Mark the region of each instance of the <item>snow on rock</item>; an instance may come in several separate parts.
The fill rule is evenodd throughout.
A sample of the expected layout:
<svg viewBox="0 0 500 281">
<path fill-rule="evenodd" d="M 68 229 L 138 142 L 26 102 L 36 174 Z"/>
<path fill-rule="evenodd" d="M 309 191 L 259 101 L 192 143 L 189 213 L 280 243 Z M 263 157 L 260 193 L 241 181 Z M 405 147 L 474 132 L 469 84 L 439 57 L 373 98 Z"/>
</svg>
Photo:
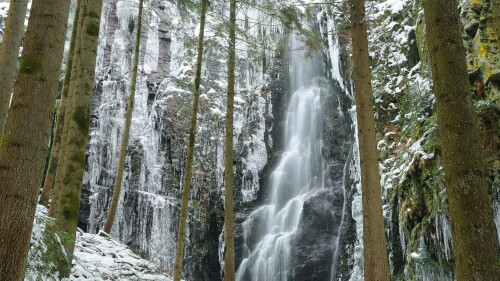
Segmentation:
<svg viewBox="0 0 500 281">
<path fill-rule="evenodd" d="M 407 6 L 410 1 L 411 0 L 386 0 L 388 1 L 383 1 L 375 5 L 379 12 L 375 15 L 379 16 L 387 11 L 389 11 L 393 14 L 401 12 Z"/>
<path fill-rule="evenodd" d="M 255 122 L 256 126 L 255 131 L 248 139 L 245 143 L 245 146 L 248 147 L 248 155 L 243 160 L 245 167 L 243 171 L 243 184 L 242 188 L 243 202 L 248 202 L 254 199 L 260 187 L 259 179 L 259 174 L 263 169 L 267 163 L 267 155 L 266 146 L 264 142 L 265 124 L 263 121 L 265 112 L 266 100 L 262 97 L 258 97 L 256 101 L 257 104 L 256 109 L 256 114 L 253 120 L 249 120 L 246 122 Z"/>
<path fill-rule="evenodd" d="M 172 280 L 152 262 L 144 259 L 134 253 L 126 246 L 107 237 L 94 234 L 84 233 L 80 230 L 77 234 L 77 242 L 75 252 L 74 264 L 70 280 L 148 280 L 167 281 Z"/>
<path fill-rule="evenodd" d="M 100 236 L 96 234 L 83 233 L 80 229 L 78 229 L 74 255 L 72 272 L 70 277 L 62 280 L 91 280 L 95 281 L 104 280 L 144 280 L 167 281 L 173 280 L 155 264 L 150 261 L 143 258 L 132 252 L 128 247 L 105 236 Z M 46 221 L 49 219 L 47 215 L 48 211 L 44 206 L 38 205 L 36 213 L 35 222 L 33 227 L 31 244 L 25 281 L 52 280 L 59 280 L 58 276 L 53 265 L 47 263 L 43 256 L 47 248 L 43 241 Z"/>
</svg>

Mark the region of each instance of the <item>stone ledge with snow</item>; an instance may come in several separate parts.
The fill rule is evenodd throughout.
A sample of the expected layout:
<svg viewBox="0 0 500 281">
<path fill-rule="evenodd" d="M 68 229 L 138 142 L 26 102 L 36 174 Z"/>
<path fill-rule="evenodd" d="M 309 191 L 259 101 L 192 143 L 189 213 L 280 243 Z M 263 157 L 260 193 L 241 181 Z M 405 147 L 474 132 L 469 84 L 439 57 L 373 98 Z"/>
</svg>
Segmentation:
<svg viewBox="0 0 500 281">
<path fill-rule="evenodd" d="M 150 261 L 142 258 L 138 255 L 134 253 L 126 246 L 106 236 L 100 236 L 96 234 L 85 233 L 79 229 L 77 235 L 74 255 L 72 272 L 70 278 L 63 280 L 91 280 L 95 281 L 104 280 L 139 280 L 170 281 L 172 280 L 165 271 L 161 270 L 157 265 Z M 27 272 L 25 278 L 26 281 L 44 280 L 60 280 L 54 270 L 43 262 L 43 254 L 46 250 L 46 246 L 43 242 L 43 235 L 47 218 L 47 209 L 39 204 L 37 211 L 32 236 L 31 247 L 29 255 Z"/>
</svg>

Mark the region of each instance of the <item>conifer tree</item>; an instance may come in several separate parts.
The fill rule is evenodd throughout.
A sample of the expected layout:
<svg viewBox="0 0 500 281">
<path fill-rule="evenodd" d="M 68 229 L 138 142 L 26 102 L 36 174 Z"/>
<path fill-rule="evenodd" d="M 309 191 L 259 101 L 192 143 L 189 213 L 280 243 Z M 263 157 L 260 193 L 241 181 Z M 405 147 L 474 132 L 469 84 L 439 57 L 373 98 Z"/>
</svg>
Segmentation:
<svg viewBox="0 0 500 281">
<path fill-rule="evenodd" d="M 207 5 L 207 0 L 201 0 L 201 8 L 200 25 L 198 41 L 197 57 L 195 83 L 193 93 L 193 102 L 189 138 L 188 149 L 188 153 L 186 161 L 186 167 L 183 182 L 181 210 L 179 221 L 179 226 L 176 250 L 176 261 L 174 271 L 174 281 L 180 281 L 182 273 L 182 266 L 184 254 L 184 250 L 186 229 L 190 190 L 192 170 L 194 154 L 195 142 L 197 127 L 197 119 L 199 103 L 201 80 L 202 65 L 203 61 L 204 41 L 205 22 Z"/>
<path fill-rule="evenodd" d="M 22 39 L 25 19 L 27 10 L 28 0 L 11 0 L 10 3 L 7 20 L 5 26 L 2 42 L 0 48 L 0 131 L 0 136 L 2 136 L 4 131 L 12 92 L 18 64 L 18 55 Z"/>
<path fill-rule="evenodd" d="M 59 146 L 58 159 L 53 163 L 56 167 L 55 175 L 52 188 L 51 197 L 52 198 L 49 210 L 49 216 L 53 218 L 57 217 L 57 213 L 60 209 L 59 206 L 62 189 L 62 179 L 65 167 L 65 160 L 64 156 L 68 137 L 71 118 L 63 118 L 65 119 L 60 121 L 63 123 L 59 138 L 60 145 Z M 87 0 L 79 0 L 79 12 L 77 26 L 75 43 L 73 52 L 71 72 L 70 73 L 70 78 L 67 89 L 62 90 L 68 90 L 64 116 L 71 116 L 72 114 L 74 100 L 73 99 L 75 88 L 75 81 L 74 77 L 76 77 L 80 65 L 81 55 L 82 38 L 84 31 L 83 29 Z M 49 224 L 47 229 L 51 230 L 52 228 Z"/>
<path fill-rule="evenodd" d="M 86 151 L 88 139 L 91 104 L 93 96 L 96 60 L 102 5 L 102 0 L 82 0 L 81 8 L 82 22 L 81 31 L 77 37 L 81 35 L 77 48 L 78 52 L 76 75 L 72 76 L 72 92 L 71 107 L 66 118 L 68 126 L 64 128 L 62 143 L 61 148 L 63 152 L 61 159 L 63 168 L 60 180 L 55 182 L 61 187 L 54 186 L 59 190 L 59 195 L 54 197 L 55 202 L 53 211 L 49 213 L 55 217 L 55 223 L 50 228 L 59 238 L 65 250 L 65 255 L 54 256 L 60 276 L 65 277 L 69 276 L 75 243 L 77 225 L 79 213 L 81 190 L 85 165 Z"/>
<path fill-rule="evenodd" d="M 365 0 L 349 0 L 351 24 L 353 73 L 353 78 L 355 93 L 360 160 L 362 195 L 364 263 L 364 276 L 366 280 L 380 281 L 389 280 L 389 270 L 382 207 L 382 200 L 376 137 L 371 80 L 370 63 L 368 51 L 368 47 Z"/>
<path fill-rule="evenodd" d="M 14 93 L 0 153 L 0 275 L 3 280 L 23 280 L 25 270 L 37 200 L 44 167 L 58 85 L 59 73 L 62 61 L 69 12 L 70 0 L 33 0 L 19 68 L 14 89 Z"/>
<path fill-rule="evenodd" d="M 233 135 L 234 113 L 235 78 L 236 39 L 236 0 L 230 0 L 229 38 L 228 59 L 228 75 L 226 121 L 225 146 L 225 167 L 224 174 L 225 196 L 224 209 L 225 207 L 224 220 L 224 241 L 225 245 L 224 266 L 224 281 L 235 281 L 235 264 L 234 241 L 234 200 L 233 196 L 234 190 L 233 151 Z"/>
<path fill-rule="evenodd" d="M 490 197 L 488 175 L 482 149 L 477 126 L 477 119 L 473 108 L 466 62 L 466 53 L 463 45 L 457 0 L 448 1 L 424 0 L 424 7 L 427 39 L 437 114 L 437 121 L 440 137 L 442 152 L 442 160 L 445 176 L 446 191 L 448 198 L 449 213 L 452 225 L 452 235 L 457 276 L 457 280 L 499 280 L 500 273 L 499 262 L 499 246 L 496 230 L 494 223 Z"/>
<path fill-rule="evenodd" d="M 116 177 L 115 179 L 113 193 L 103 231 L 109 234 L 111 233 L 112 226 L 114 221 L 122 184 L 126 153 L 127 148 L 130 135 L 130 130 L 133 113 L 136 88 L 136 84 L 139 60 L 139 52 L 141 37 L 142 22 L 143 4 L 144 0 L 139 0 L 139 9 L 137 21 L 137 25 L 136 38 L 134 48 L 134 54 L 132 74 L 131 83 L 128 101 L 124 131 L 121 142 L 120 153 Z"/>
<path fill-rule="evenodd" d="M 40 196 L 40 205 L 48 206 L 54 182 L 59 155 L 63 130 L 70 83 L 71 79 L 71 72 L 73 64 L 73 59 L 77 34 L 81 0 L 77 0 L 76 9 L 73 22 L 73 26 L 65 73 L 57 117 L 56 124 L 56 130 L 54 134 L 51 151 L 47 172 L 44 181 L 42 192 Z"/>
</svg>

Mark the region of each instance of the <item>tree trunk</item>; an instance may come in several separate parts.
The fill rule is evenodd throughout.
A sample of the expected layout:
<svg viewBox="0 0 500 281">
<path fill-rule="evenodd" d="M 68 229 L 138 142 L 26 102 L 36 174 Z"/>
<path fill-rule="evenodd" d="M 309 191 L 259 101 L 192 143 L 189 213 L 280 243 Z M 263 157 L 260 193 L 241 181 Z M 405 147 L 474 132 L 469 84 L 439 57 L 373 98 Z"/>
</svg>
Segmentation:
<svg viewBox="0 0 500 281">
<path fill-rule="evenodd" d="M 234 206 L 234 191 L 233 151 L 234 95 L 235 95 L 235 56 L 236 34 L 236 0 L 230 0 L 229 42 L 228 63 L 228 78 L 227 99 L 226 122 L 225 147 L 225 168 L 224 172 L 225 192 L 225 196 L 224 233 L 225 250 L 224 263 L 224 281 L 235 281 L 235 264 L 234 241 L 234 214 L 233 210 Z"/>
<path fill-rule="evenodd" d="M 457 276 L 457 280 L 499 280 L 500 272 L 498 261 L 499 246 L 493 216 L 490 197 L 488 193 L 489 185 L 487 172 L 477 126 L 477 120 L 473 109 L 466 63 L 466 54 L 463 44 L 457 1 L 431 0 L 425 0 L 424 5 L 427 39 L 436 101 L 437 119 L 443 155 L 442 161 L 445 175 L 446 190 L 448 197 L 449 212 L 452 224 L 453 243 Z"/>
<path fill-rule="evenodd" d="M 64 121 L 62 125 L 62 129 L 57 163 L 51 198 L 51 202 L 48 215 L 53 218 L 57 217 L 57 213 L 59 210 L 59 206 L 62 189 L 62 179 L 65 167 L 65 158 L 64 158 L 69 129 L 69 126 L 71 118 L 64 118 Z M 65 111 L 65 116 L 71 116 L 73 108 L 74 99 L 73 98 L 75 87 L 76 76 L 80 65 L 81 53 L 81 45 L 83 33 L 84 17 L 87 3 L 86 0 L 80 0 L 78 4 L 79 6 L 79 13 L 77 25 L 77 32 L 74 49 L 72 65 L 69 84 Z M 51 229 L 50 224 L 47 229 Z"/>
<path fill-rule="evenodd" d="M 46 157 L 58 84 L 59 73 L 63 55 L 70 0 L 34 0 L 33 2 L 22 55 L 13 97 L 5 132 L 5 141 L 0 152 L 0 276 L 9 280 L 23 280 L 30 241 L 32 228 L 40 185 Z"/>
<path fill-rule="evenodd" d="M 134 51 L 134 57 L 132 75 L 129 97 L 124 130 L 122 138 L 117 173 L 114 184 L 113 195 L 108 211 L 106 221 L 103 228 L 104 232 L 110 234 L 115 217 L 117 207 L 121 189 L 127 146 L 129 141 L 131 124 L 133 113 L 136 88 L 136 84 L 139 59 L 139 52 L 141 37 L 142 22 L 143 4 L 144 0 L 140 0 L 139 5 L 139 9 L 137 23 L 137 30 Z"/>
<path fill-rule="evenodd" d="M 378 157 L 376 145 L 376 137 L 371 80 L 370 63 L 368 51 L 367 27 L 364 0 L 350 0 L 351 33 L 352 37 L 353 61 L 353 78 L 355 90 L 358 134 L 360 157 L 362 196 L 363 224 L 364 270 L 364 279 L 378 281 L 389 280 L 389 272 L 387 251 L 382 210 L 382 201 Z"/>
<path fill-rule="evenodd" d="M 204 45 L 204 36 L 207 0 L 201 0 L 201 6 L 200 27 L 198 41 L 197 59 L 196 70 L 195 84 L 193 100 L 190 131 L 188 149 L 188 153 L 186 161 L 186 168 L 183 183 L 182 200 L 178 234 L 176 249 L 176 261 L 174 271 L 174 281 L 180 281 L 182 273 L 182 266 L 184 254 L 184 250 L 186 229 L 186 225 L 188 210 L 191 178 L 194 154 L 195 142 L 197 127 L 197 116 L 198 112 L 202 69 Z"/>
<path fill-rule="evenodd" d="M 3 134 L 7 120 L 7 115 L 17 69 L 18 61 L 18 56 L 23 34 L 24 24 L 27 10 L 28 0 L 11 0 L 9 8 L 8 15 L 4 31 L 4 34 L 0 48 L 0 64 L 1 68 L 0 75 L 0 136 L 3 136 Z"/>
<path fill-rule="evenodd" d="M 69 125 L 67 133 L 67 139 L 63 138 L 64 151 L 63 158 L 63 169 L 59 196 L 55 213 L 55 224 L 54 229 L 66 251 L 66 255 L 60 255 L 57 262 L 59 274 L 63 277 L 69 277 L 75 242 L 80 203 L 80 196 L 85 166 L 86 150 L 88 138 L 91 105 L 93 96 L 96 60 L 102 5 L 102 0 L 82 0 L 83 19 L 77 72 L 74 78 L 74 87 L 71 114 L 68 114 Z"/>
<path fill-rule="evenodd" d="M 80 5 L 81 0 L 77 0 L 76 9 L 74 17 L 72 33 L 68 55 L 61 97 L 56 124 L 56 129 L 54 136 L 48 167 L 42 191 L 40 197 L 40 204 L 41 204 L 47 207 L 51 196 L 54 183 L 62 137 L 62 133 L 64 125 L 65 115 L 69 89 L 71 78 L 71 74 L 73 62 L 73 58 L 78 28 Z"/>
<path fill-rule="evenodd" d="M 492 0 L 491 3 L 492 9 L 492 13 L 494 18 L 495 30 L 495 34 L 497 38 L 497 46 L 500 46 L 500 0 Z"/>
</svg>

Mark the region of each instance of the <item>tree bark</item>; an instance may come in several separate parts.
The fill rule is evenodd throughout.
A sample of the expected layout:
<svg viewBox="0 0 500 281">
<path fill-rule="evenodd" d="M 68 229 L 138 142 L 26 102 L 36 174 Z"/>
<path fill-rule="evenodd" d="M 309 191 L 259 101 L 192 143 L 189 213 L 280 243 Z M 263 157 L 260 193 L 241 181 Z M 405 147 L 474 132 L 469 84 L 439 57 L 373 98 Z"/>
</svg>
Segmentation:
<svg viewBox="0 0 500 281">
<path fill-rule="evenodd" d="M 492 0 L 491 3 L 492 8 L 492 12 L 494 19 L 495 29 L 495 33 L 497 40 L 497 46 L 500 46 L 500 0 Z"/>
<path fill-rule="evenodd" d="M 0 64 L 1 68 L 0 73 L 0 136 L 2 136 L 6 125 L 9 106 L 18 64 L 18 56 L 23 34 L 24 24 L 27 10 L 28 0 L 11 0 L 10 3 L 7 20 L 5 25 L 4 34 L 0 48 Z"/>
<path fill-rule="evenodd" d="M 62 133 L 64 125 L 65 115 L 71 77 L 73 59 L 78 28 L 80 5 L 81 0 L 77 0 L 76 9 L 74 17 L 72 33 L 68 55 L 60 102 L 56 124 L 56 129 L 52 146 L 51 153 L 42 191 L 40 197 L 40 204 L 41 204 L 47 207 L 51 196 L 54 183 L 62 137 Z"/>
<path fill-rule="evenodd" d="M 104 225 L 103 231 L 110 234 L 115 217 L 117 207 L 120 195 L 126 154 L 128 144 L 130 135 L 130 130 L 133 113 L 136 88 L 136 84 L 139 59 L 139 52 L 142 26 L 143 0 L 139 0 L 139 9 L 137 23 L 137 30 L 134 51 L 134 56 L 132 74 L 130 90 L 124 130 L 122 138 L 117 173 L 114 184 L 113 195 L 108 211 L 106 221 Z"/>
<path fill-rule="evenodd" d="M 32 228 L 47 150 L 58 84 L 59 73 L 62 61 L 69 10 L 70 0 L 34 0 L 33 2 L 22 55 L 10 111 L 6 126 L 4 144 L 0 151 L 0 276 L 9 280 L 23 280 L 30 241 Z"/>
<path fill-rule="evenodd" d="M 63 168 L 61 176 L 60 194 L 56 206 L 54 231 L 58 236 L 65 249 L 65 254 L 57 257 L 58 270 L 61 277 L 68 277 L 70 273 L 76 236 L 76 231 L 79 212 L 81 190 L 85 165 L 86 151 L 88 139 L 91 106 L 93 95 L 96 60 L 102 5 L 102 0 L 82 0 L 83 22 L 81 33 L 80 50 L 76 75 L 71 79 L 74 79 L 74 87 L 71 112 L 68 116 L 69 126 L 67 132 L 67 139 L 63 138 L 64 151 L 63 158 Z"/>
<path fill-rule="evenodd" d="M 499 280 L 500 270 L 498 262 L 499 245 L 494 223 L 490 197 L 488 193 L 489 186 L 488 175 L 479 136 L 476 119 L 472 103 L 466 63 L 466 54 L 463 44 L 457 1 L 441 0 L 424 0 L 426 31 L 435 94 L 437 114 L 437 119 L 443 155 L 442 160 L 445 176 L 446 192 L 448 196 L 449 212 L 452 224 L 452 234 L 456 268 L 458 280 Z"/>
<path fill-rule="evenodd" d="M 225 200 L 224 205 L 225 209 L 224 220 L 224 239 L 225 245 L 224 268 L 224 281 L 235 281 L 235 264 L 234 241 L 234 192 L 233 149 L 233 134 L 234 112 L 235 78 L 235 66 L 236 26 L 236 0 L 230 0 L 229 42 L 228 61 L 228 79 L 227 98 L 226 121 L 225 148 L 225 168 L 224 172 L 225 194 Z"/>
<path fill-rule="evenodd" d="M 364 0 L 350 0 L 350 15 L 352 28 L 351 33 L 352 37 L 353 61 L 353 78 L 355 90 L 358 135 L 360 159 L 362 193 L 363 227 L 364 269 L 365 280 L 372 280 L 376 281 L 389 280 L 389 272 L 387 251 L 382 210 L 382 202 L 377 145 L 376 137 L 371 80 L 370 63 L 368 52 L 367 27 Z"/>
<path fill-rule="evenodd" d="M 52 198 L 48 215 L 53 218 L 57 217 L 57 213 L 59 210 L 59 206 L 62 189 L 62 181 L 65 165 L 65 159 L 64 157 L 69 130 L 70 118 L 64 118 L 64 121 L 62 127 L 61 137 L 55 176 L 53 185 L 51 198 Z M 84 15 L 86 10 L 85 6 L 88 3 L 84 0 L 79 0 L 79 11 L 77 32 L 74 49 L 72 66 L 71 71 L 67 97 L 65 113 L 65 116 L 71 116 L 73 108 L 74 99 L 73 98 L 75 87 L 76 76 L 80 65 L 81 55 L 81 48 L 84 20 Z M 51 226 L 49 225 L 48 229 L 50 230 Z"/>
<path fill-rule="evenodd" d="M 194 152 L 197 127 L 197 117 L 198 113 L 201 79 L 202 65 L 203 61 L 204 41 L 205 20 L 206 16 L 207 0 L 201 0 L 201 8 L 200 25 L 198 41 L 196 72 L 193 100 L 191 120 L 188 149 L 188 153 L 186 161 L 186 168 L 183 183 L 181 210 L 179 221 L 179 226 L 176 250 L 176 261 L 174 271 L 174 281 L 180 281 L 182 273 L 182 266 L 184 254 L 184 250 L 187 218 L 188 210 L 190 189 Z"/>
</svg>

